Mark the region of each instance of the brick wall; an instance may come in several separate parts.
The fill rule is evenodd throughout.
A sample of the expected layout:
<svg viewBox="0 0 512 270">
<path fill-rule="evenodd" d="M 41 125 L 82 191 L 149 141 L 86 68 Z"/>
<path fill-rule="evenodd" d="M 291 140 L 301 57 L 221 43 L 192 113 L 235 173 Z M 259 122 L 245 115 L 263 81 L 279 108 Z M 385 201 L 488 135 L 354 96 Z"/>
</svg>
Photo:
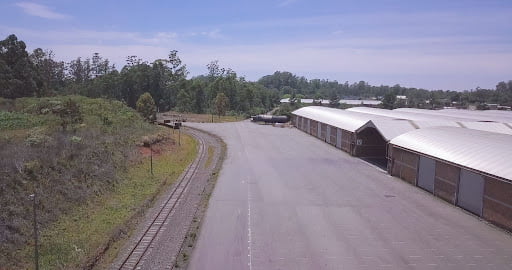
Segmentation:
<svg viewBox="0 0 512 270">
<path fill-rule="evenodd" d="M 488 220 L 497 225 L 512 231 L 512 183 L 505 182 L 494 178 L 489 177 L 485 177 L 484 201 L 483 210 L 483 217 Z"/>
<path fill-rule="evenodd" d="M 351 153 L 352 149 L 352 145 L 354 134 L 351 132 L 344 130 L 342 130 L 342 136 L 341 149 L 347 152 L 353 154 Z"/>
<path fill-rule="evenodd" d="M 329 143 L 332 145 L 336 145 L 337 135 L 337 128 L 336 128 L 332 126 L 330 126 L 330 134 Z"/>
<path fill-rule="evenodd" d="M 321 127 L 320 128 L 321 133 L 320 131 L 320 137 L 319 135 L 320 139 L 321 139 L 325 141 L 326 137 L 327 129 L 327 124 L 320 123 Z"/>
<path fill-rule="evenodd" d="M 434 186 L 434 194 L 444 200 L 454 204 L 456 203 L 456 199 L 457 187 L 459 183 L 460 172 L 460 168 L 455 166 L 444 163 L 445 162 L 436 161 L 435 181 Z"/>
<path fill-rule="evenodd" d="M 411 184 L 416 185 L 417 171 L 419 156 L 416 154 L 395 147 L 391 147 L 390 158 L 391 159 L 387 162 L 391 162 L 391 175 L 398 177 L 402 179 Z"/>
<path fill-rule="evenodd" d="M 318 128 L 318 122 L 313 120 L 311 120 L 309 135 L 310 133 L 311 135 L 316 137 L 317 136 Z"/>
</svg>

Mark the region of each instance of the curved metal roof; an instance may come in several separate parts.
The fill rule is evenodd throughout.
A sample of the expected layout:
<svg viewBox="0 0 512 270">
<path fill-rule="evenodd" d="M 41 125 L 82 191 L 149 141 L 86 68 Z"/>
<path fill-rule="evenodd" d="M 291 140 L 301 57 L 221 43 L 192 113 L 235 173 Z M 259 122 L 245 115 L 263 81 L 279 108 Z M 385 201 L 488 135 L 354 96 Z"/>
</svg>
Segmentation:
<svg viewBox="0 0 512 270">
<path fill-rule="evenodd" d="M 358 132 L 368 127 L 376 128 L 383 137 L 387 141 L 401 134 L 416 129 L 409 121 L 376 115 L 361 113 L 338 109 L 316 106 L 310 106 L 301 108 L 293 112 L 293 114 L 318 121 L 352 132 Z"/>
<path fill-rule="evenodd" d="M 361 114 L 352 112 L 348 112 L 344 110 L 330 108 L 318 106 L 307 106 L 293 111 L 293 114 L 303 117 L 322 122 L 348 131 L 355 132 L 359 128 L 371 120 L 371 117 Z"/>
<path fill-rule="evenodd" d="M 446 122 L 469 121 L 474 121 L 474 119 L 461 116 L 452 116 L 425 114 L 414 112 L 394 110 L 390 110 L 377 108 L 363 107 L 354 107 L 346 110 L 357 112 L 377 115 L 391 117 L 395 118 L 406 119 L 416 121 L 433 121 L 440 122 L 438 121 Z"/>
<path fill-rule="evenodd" d="M 391 144 L 407 149 L 440 159 L 485 173 L 507 179 L 512 181 L 512 166 L 510 166 L 510 157 L 512 157 L 512 136 L 508 135 L 478 130 L 458 128 L 456 127 L 436 127 L 430 128 L 418 129 L 401 135 L 391 140 Z"/>
<path fill-rule="evenodd" d="M 372 127 L 376 129 L 386 141 L 388 141 L 400 135 L 413 130 L 417 128 L 409 121 L 400 119 L 373 119 L 357 130 L 356 132 L 359 132 L 365 129 L 365 128 Z"/>
<path fill-rule="evenodd" d="M 434 110 L 411 108 L 399 108 L 392 111 L 408 113 L 413 113 L 431 115 L 445 117 L 443 116 L 452 117 L 459 117 L 472 119 L 474 121 L 487 121 L 507 123 L 512 123 L 512 112 L 501 111 L 493 110 L 480 111 L 459 109 L 452 109 Z"/>
</svg>

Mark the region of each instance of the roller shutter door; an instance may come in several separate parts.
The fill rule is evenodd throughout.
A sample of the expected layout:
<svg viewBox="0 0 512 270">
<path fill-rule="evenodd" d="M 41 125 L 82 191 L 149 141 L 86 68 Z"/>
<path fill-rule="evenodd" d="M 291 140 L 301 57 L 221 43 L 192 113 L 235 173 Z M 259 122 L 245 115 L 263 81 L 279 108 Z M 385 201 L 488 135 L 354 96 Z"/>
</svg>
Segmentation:
<svg viewBox="0 0 512 270">
<path fill-rule="evenodd" d="M 320 138 L 321 138 L 321 133 L 322 125 L 324 125 L 320 122 L 318 122 L 317 129 L 317 137 Z"/>
<path fill-rule="evenodd" d="M 329 143 L 330 143 L 330 141 L 331 127 L 328 125 L 327 124 L 326 131 L 326 142 Z"/>
<path fill-rule="evenodd" d="M 433 193 L 434 189 L 435 175 L 435 161 L 432 159 L 421 156 L 420 155 L 419 164 L 418 178 L 417 185 L 420 187 L 432 193 Z"/>
<path fill-rule="evenodd" d="M 482 214 L 483 199 L 484 185 L 484 179 L 482 176 L 464 169 L 462 169 L 460 176 L 459 187 L 457 195 L 457 205 L 479 216 L 483 215 Z"/>
</svg>

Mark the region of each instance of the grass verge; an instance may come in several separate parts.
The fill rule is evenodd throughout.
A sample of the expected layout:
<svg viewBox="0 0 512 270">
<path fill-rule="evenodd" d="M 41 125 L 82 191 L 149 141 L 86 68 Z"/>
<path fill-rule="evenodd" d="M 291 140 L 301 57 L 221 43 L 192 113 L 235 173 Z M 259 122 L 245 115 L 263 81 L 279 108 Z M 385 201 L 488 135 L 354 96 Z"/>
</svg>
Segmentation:
<svg viewBox="0 0 512 270">
<path fill-rule="evenodd" d="M 205 170 L 206 169 L 209 168 L 212 163 L 214 157 L 214 153 L 215 149 L 210 145 L 208 145 L 207 154 L 207 159 L 204 165 Z"/>
<path fill-rule="evenodd" d="M 212 149 L 212 163 L 215 162 L 211 168 L 211 174 L 201 195 L 201 200 L 198 207 L 195 212 L 193 218 L 181 247 L 174 265 L 174 269 L 187 269 L 188 264 L 200 232 L 204 217 L 208 208 L 210 198 L 215 187 L 219 174 L 221 168 L 227 152 L 227 146 L 221 139 L 214 135 L 210 134 L 216 138 L 219 144 L 220 145 L 217 147 L 208 146 Z M 218 151 L 217 155 L 214 154 Z"/>
<path fill-rule="evenodd" d="M 211 114 L 202 114 L 184 113 L 174 112 L 170 112 L 162 113 L 160 117 L 165 119 L 169 118 L 170 119 L 184 119 L 188 122 L 212 123 L 234 122 L 241 121 L 245 119 L 243 116 L 236 116 L 228 115 L 222 116 L 214 115 L 213 118 Z"/>
<path fill-rule="evenodd" d="M 150 206 L 148 200 L 152 201 L 159 193 L 174 182 L 188 165 L 192 162 L 197 154 L 196 150 L 197 144 L 195 140 L 187 135 L 181 133 L 181 145 L 153 157 L 153 169 L 154 175 L 150 174 L 149 158 L 144 158 L 140 163 L 133 166 L 121 177 L 123 179 L 112 192 L 101 196 L 82 206 L 62 217 L 48 229 L 41 232 L 40 263 L 41 269 L 73 269 L 80 268 L 98 254 L 112 238 L 118 238 L 113 235 L 118 233 L 119 228 L 126 228 L 125 224 L 130 223 L 132 218 L 143 209 Z M 102 261 L 111 261 L 116 254 L 115 247 L 119 247 L 119 243 L 111 243 L 113 248 L 106 253 Z M 24 252 L 27 260 L 32 248 L 28 248 Z"/>
</svg>

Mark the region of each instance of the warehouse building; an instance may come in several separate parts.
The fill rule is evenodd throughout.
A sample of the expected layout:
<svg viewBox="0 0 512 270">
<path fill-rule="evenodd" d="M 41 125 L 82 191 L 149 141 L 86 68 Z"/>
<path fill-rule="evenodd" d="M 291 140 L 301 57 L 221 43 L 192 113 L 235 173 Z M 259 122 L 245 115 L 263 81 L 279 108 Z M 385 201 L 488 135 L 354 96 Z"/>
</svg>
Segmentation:
<svg viewBox="0 0 512 270">
<path fill-rule="evenodd" d="M 349 111 L 396 118 L 410 120 L 412 124 L 419 128 L 423 128 L 433 126 L 450 126 L 467 128 L 512 135 L 512 125 L 507 123 L 508 119 L 506 116 L 507 112 L 503 112 L 495 111 L 500 114 L 483 113 L 484 111 L 475 112 L 464 110 L 442 110 L 438 111 L 417 109 L 402 109 L 390 110 L 374 108 L 360 107 L 353 107 L 355 108 L 346 109 Z"/>
<path fill-rule="evenodd" d="M 388 164 L 388 170 L 391 175 L 398 177 L 435 195 L 450 203 L 465 209 L 497 225 L 510 230 L 512 229 L 512 166 L 510 166 L 510 158 L 512 154 L 512 136 L 508 135 L 476 130 L 451 127 L 436 127 L 413 130 L 397 137 L 389 141 Z"/>
<path fill-rule="evenodd" d="M 389 114 L 385 112 L 381 115 L 313 106 L 299 109 L 293 112 L 292 122 L 297 128 L 356 157 L 382 159 L 389 173 L 425 190 L 450 203 L 458 206 L 504 228 L 512 230 L 512 167 L 509 160 L 512 155 L 512 129 L 500 122 L 488 122 L 465 118 L 457 119 L 441 116 L 407 116 L 405 112 Z"/>
<path fill-rule="evenodd" d="M 372 158 L 386 158 L 386 145 L 389 140 L 403 133 L 416 129 L 410 122 L 391 118 L 365 114 L 343 110 L 314 106 L 300 108 L 293 112 L 292 123 L 299 129 L 313 136 L 349 153 L 354 156 Z"/>
</svg>

